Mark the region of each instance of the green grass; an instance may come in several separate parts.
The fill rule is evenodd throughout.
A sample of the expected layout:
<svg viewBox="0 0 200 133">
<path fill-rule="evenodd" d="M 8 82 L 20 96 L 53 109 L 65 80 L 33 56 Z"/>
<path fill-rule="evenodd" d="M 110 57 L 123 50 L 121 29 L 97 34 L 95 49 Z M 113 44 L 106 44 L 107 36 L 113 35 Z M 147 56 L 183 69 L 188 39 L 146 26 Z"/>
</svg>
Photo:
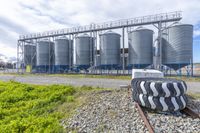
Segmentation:
<svg viewBox="0 0 200 133">
<path fill-rule="evenodd" d="M 0 81 L 0 131 L 4 133 L 17 132 L 21 133 L 24 132 L 30 133 L 35 132 L 42 132 L 40 133 L 46 132 L 51 133 L 64 132 L 64 128 L 60 125 L 60 121 L 64 118 L 67 118 L 71 116 L 76 108 L 81 105 L 86 101 L 86 94 L 95 91 L 103 89 L 101 88 L 94 88 L 85 86 L 81 87 L 77 87 L 61 85 L 53 85 L 49 86 L 39 85 L 34 85 L 24 84 L 12 81 L 6 82 Z"/>
<path fill-rule="evenodd" d="M 183 80 L 189 82 L 200 82 L 200 77 L 193 77 L 179 76 L 172 76 L 170 77 L 165 77 L 168 78 L 172 78 L 180 80 Z"/>
<path fill-rule="evenodd" d="M 50 76 L 56 76 L 67 77 L 82 78 L 98 78 L 113 79 L 119 79 L 130 80 L 131 78 L 130 74 L 129 76 L 117 75 L 93 75 L 87 74 L 89 75 L 85 74 L 53 74 L 51 75 L 47 75 Z"/>
<path fill-rule="evenodd" d="M 118 79 L 127 80 L 131 80 L 131 75 L 99 75 L 83 74 L 27 74 L 29 73 L 22 74 L 10 73 L 12 74 L 8 73 L 4 73 L 0 74 L 1 75 L 6 75 L 21 76 L 25 77 L 28 76 L 46 76 L 55 77 L 53 76 L 60 77 L 64 77 L 79 78 L 98 78 L 113 79 Z"/>
<path fill-rule="evenodd" d="M 131 75 L 94 75 L 78 74 L 51 74 L 46 76 L 54 76 L 67 77 L 82 78 L 98 78 L 113 79 L 118 79 L 127 80 L 131 80 Z M 182 80 L 190 82 L 200 82 L 200 77 L 194 77 L 178 76 L 173 76 L 169 77 L 169 76 L 165 78 L 171 78 L 175 79 Z"/>
</svg>

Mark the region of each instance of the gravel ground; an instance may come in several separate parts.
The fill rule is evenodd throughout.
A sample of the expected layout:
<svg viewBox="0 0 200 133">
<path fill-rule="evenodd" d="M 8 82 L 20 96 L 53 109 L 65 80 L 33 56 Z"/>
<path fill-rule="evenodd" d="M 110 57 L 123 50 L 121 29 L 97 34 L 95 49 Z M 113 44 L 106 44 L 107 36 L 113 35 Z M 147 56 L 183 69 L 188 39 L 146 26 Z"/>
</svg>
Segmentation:
<svg viewBox="0 0 200 133">
<path fill-rule="evenodd" d="M 114 133 L 119 132 L 119 133 L 126 132 L 130 132 L 134 133 L 139 132 L 146 132 L 147 130 L 144 126 L 143 122 L 140 118 L 139 115 L 134 107 L 133 102 L 130 102 L 130 99 L 128 99 L 127 92 L 123 91 L 113 91 L 109 92 L 105 91 L 106 92 L 98 93 L 93 93 L 90 97 L 90 102 L 86 105 L 76 110 L 76 114 L 72 118 L 68 120 L 63 122 L 64 127 L 68 129 L 67 132 L 75 130 L 79 132 L 110 132 Z"/>
<path fill-rule="evenodd" d="M 192 118 L 186 115 L 179 112 L 173 114 L 165 113 L 148 113 L 148 115 L 147 115 L 150 122 L 154 128 L 156 133 L 190 133 L 200 133 L 200 119 L 196 118 L 197 119 L 192 119 Z M 188 107 L 189 107 L 195 111 L 196 113 L 200 114 L 200 100 L 196 100 L 189 98 L 188 99 Z"/>
<path fill-rule="evenodd" d="M 193 119 L 189 117 L 184 114 L 182 114 L 179 116 L 174 115 L 170 114 L 164 114 L 152 113 L 148 113 L 148 118 L 154 129 L 156 133 L 199 133 L 200 131 L 200 120 L 198 119 Z"/>
<path fill-rule="evenodd" d="M 123 85 L 130 84 L 130 80 L 111 79 L 97 78 L 89 78 L 71 77 L 51 76 L 32 75 L 28 76 L 24 76 L 6 75 L 1 75 L 0 73 L 0 80 L 6 81 L 10 80 L 14 80 L 19 82 L 35 84 L 70 84 L 76 86 L 80 86 L 84 85 L 91 86 L 97 86 L 107 88 L 119 88 L 120 85 Z M 200 93 L 200 82 L 187 82 L 188 87 L 188 91 L 191 92 L 196 93 Z"/>
<path fill-rule="evenodd" d="M 200 114 L 200 99 L 195 99 L 197 100 L 189 98 L 188 99 L 188 107 L 189 107 L 194 111 L 199 114 Z"/>
<path fill-rule="evenodd" d="M 134 133 L 138 132 L 142 133 L 148 132 L 134 105 L 130 98 L 129 100 L 127 95 L 127 91 L 119 90 L 113 91 L 107 91 L 99 93 L 94 93 L 90 95 L 89 102 L 85 105 L 77 109 L 75 115 L 71 118 L 67 120 L 62 120 L 62 124 L 67 130 L 67 132 L 71 131 L 86 132 L 98 132 L 129 133 L 129 132 Z M 184 114 L 178 113 L 172 114 L 160 113 L 148 112 L 147 115 L 156 133 L 175 133 L 179 132 L 190 133 L 200 133 L 200 119 L 193 119 L 188 116 Z M 200 102 L 196 101 L 195 105 L 191 105 L 195 103 L 190 100 L 189 104 L 191 107 L 200 109 Z"/>
</svg>

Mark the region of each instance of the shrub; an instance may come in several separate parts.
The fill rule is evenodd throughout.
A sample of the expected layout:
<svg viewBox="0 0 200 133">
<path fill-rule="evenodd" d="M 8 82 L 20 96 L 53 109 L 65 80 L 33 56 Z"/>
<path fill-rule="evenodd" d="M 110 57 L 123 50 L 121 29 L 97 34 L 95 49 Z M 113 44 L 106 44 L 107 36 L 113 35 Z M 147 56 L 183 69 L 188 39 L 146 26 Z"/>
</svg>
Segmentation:
<svg viewBox="0 0 200 133">
<path fill-rule="evenodd" d="M 25 132 L 62 132 L 63 128 L 60 126 L 59 121 L 62 118 L 63 114 L 55 111 L 56 107 L 60 105 L 61 103 L 66 102 L 74 102 L 74 96 L 73 96 L 76 92 L 74 87 L 70 86 L 58 85 L 45 86 L 37 85 L 32 85 L 22 84 L 14 81 L 6 82 L 0 82 L 0 131 L 3 132 L 20 132 L 18 133 Z"/>
</svg>

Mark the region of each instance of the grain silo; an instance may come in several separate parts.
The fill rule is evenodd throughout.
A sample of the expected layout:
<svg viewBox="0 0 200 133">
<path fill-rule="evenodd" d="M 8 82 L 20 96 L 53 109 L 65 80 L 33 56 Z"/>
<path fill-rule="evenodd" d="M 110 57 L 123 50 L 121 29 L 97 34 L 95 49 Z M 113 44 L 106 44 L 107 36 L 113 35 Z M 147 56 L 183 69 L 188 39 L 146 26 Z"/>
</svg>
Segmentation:
<svg viewBox="0 0 200 133">
<path fill-rule="evenodd" d="M 120 37 L 122 37 L 118 34 L 114 32 L 109 31 L 105 33 L 100 35 L 100 58 L 101 68 L 104 69 L 118 69 L 120 66 Z"/>
<path fill-rule="evenodd" d="M 36 65 L 36 46 L 34 45 L 24 45 L 24 60 L 25 66 L 29 65 L 33 67 Z"/>
<path fill-rule="evenodd" d="M 175 25 L 166 29 L 166 31 L 167 35 L 163 36 L 162 49 L 163 52 L 162 59 L 163 64 L 174 69 L 175 70 L 177 70 L 192 63 L 192 53 L 193 35 L 193 26 L 188 24 L 179 24 Z"/>
<path fill-rule="evenodd" d="M 153 31 L 145 28 L 141 28 L 141 27 L 133 31 L 128 34 L 128 43 L 129 47 L 128 52 L 129 50 L 128 57 L 128 64 L 129 69 L 136 68 L 144 68 L 152 64 L 153 62 L 153 49 L 152 51 L 153 43 Z"/>
<path fill-rule="evenodd" d="M 54 63 L 53 57 L 53 53 L 54 49 L 53 51 L 54 44 L 53 42 L 46 40 L 42 40 L 38 42 L 36 48 L 36 58 L 37 72 L 50 72 Z"/>
<path fill-rule="evenodd" d="M 94 45 L 94 41 L 92 37 L 91 37 L 87 34 L 82 34 L 84 35 L 80 35 L 76 37 L 75 42 L 75 67 L 80 70 L 81 69 L 88 69 L 93 63 L 93 55 Z"/>
<path fill-rule="evenodd" d="M 70 63 L 70 59 L 71 55 L 69 43 L 70 43 L 68 39 L 65 37 L 60 37 L 56 39 L 55 42 L 54 48 L 55 58 L 55 66 L 54 68 L 56 72 L 60 73 L 68 71 Z"/>
</svg>

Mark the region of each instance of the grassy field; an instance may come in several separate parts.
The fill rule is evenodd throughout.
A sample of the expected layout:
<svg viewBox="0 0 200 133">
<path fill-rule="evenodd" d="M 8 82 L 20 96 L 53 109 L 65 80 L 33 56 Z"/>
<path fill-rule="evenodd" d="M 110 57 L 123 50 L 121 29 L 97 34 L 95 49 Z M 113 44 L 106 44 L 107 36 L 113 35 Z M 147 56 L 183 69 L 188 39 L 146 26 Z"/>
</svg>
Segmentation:
<svg viewBox="0 0 200 133">
<path fill-rule="evenodd" d="M 200 99 L 200 93 L 192 93 L 188 92 L 187 95 L 194 99 Z"/>
<path fill-rule="evenodd" d="M 38 85 L 32 85 L 24 84 L 12 81 L 8 82 L 4 82 L 0 81 L 0 130 L 2 133 L 19 132 L 19 133 L 24 132 L 30 133 L 31 132 L 49 132 L 47 133 L 63 132 L 64 130 L 60 123 L 63 118 L 67 118 L 73 114 L 75 109 L 79 106 L 82 105 L 87 98 L 87 94 L 88 94 L 94 91 L 102 90 L 102 88 L 95 88 L 83 86 L 84 87 L 78 87 L 59 85 L 44 86 Z"/>
<path fill-rule="evenodd" d="M 69 77 L 82 78 L 100 78 L 115 79 L 130 80 L 131 80 L 131 76 L 129 75 L 124 75 L 126 76 L 122 75 L 93 75 L 87 74 L 89 75 L 85 74 L 51 74 L 47 76 L 59 76 L 63 77 L 61 76 L 65 77 Z"/>
<path fill-rule="evenodd" d="M 182 80 L 190 82 L 200 82 L 200 77 L 193 77 L 179 76 L 172 76 L 170 77 L 165 77 L 168 78 L 172 78 L 180 80 Z"/>
<path fill-rule="evenodd" d="M 116 75 L 118 76 L 114 75 L 99 75 L 83 74 L 24 74 L 8 73 L 1 73 L 0 75 L 6 75 L 21 76 L 50 76 L 54 77 L 52 76 L 63 77 L 67 77 L 82 78 L 101 78 L 116 79 L 120 79 L 129 80 L 131 79 L 131 75 Z"/>
<path fill-rule="evenodd" d="M 100 78 L 115 79 L 130 80 L 131 80 L 131 75 L 94 75 L 78 74 L 51 74 L 47 76 L 58 76 L 69 77 L 84 78 Z M 172 77 L 167 76 L 166 78 L 172 78 L 176 79 L 181 80 L 192 82 L 200 82 L 200 77 L 194 77 L 178 76 L 170 76 Z"/>
</svg>

